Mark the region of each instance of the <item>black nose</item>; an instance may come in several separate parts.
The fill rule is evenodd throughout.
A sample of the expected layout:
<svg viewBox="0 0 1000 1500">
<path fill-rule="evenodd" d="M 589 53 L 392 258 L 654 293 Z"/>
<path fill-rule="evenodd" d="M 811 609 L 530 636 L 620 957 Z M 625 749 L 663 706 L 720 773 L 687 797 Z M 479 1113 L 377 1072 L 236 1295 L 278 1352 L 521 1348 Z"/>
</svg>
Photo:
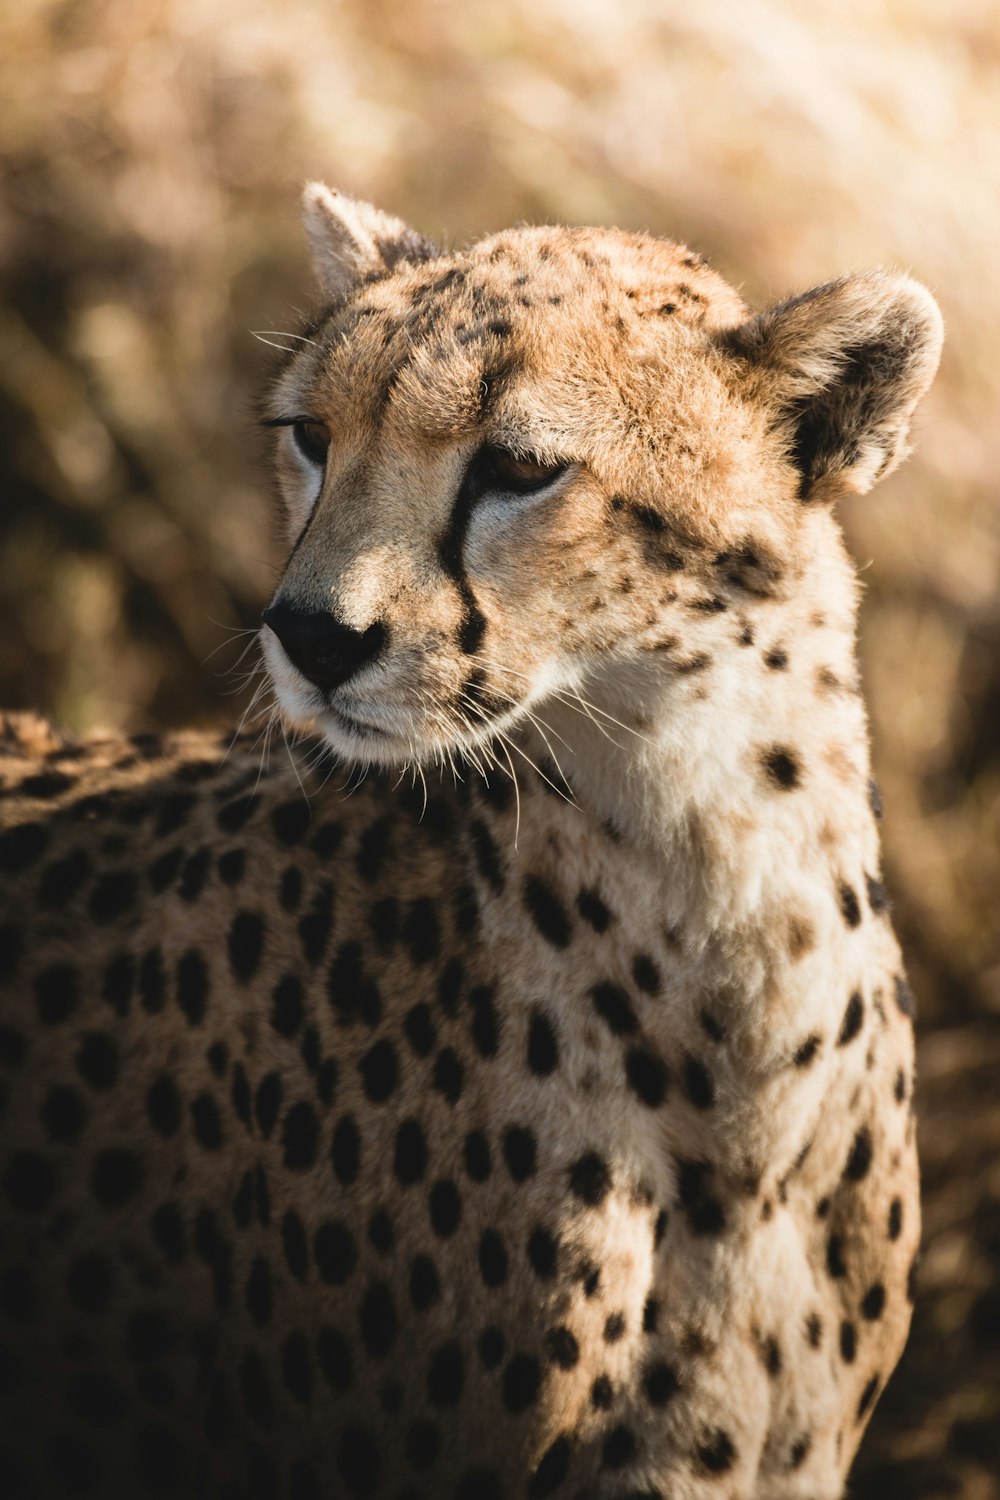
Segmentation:
<svg viewBox="0 0 1000 1500">
<path fill-rule="evenodd" d="M 384 647 L 388 637 L 386 627 L 378 621 L 362 631 L 343 625 L 330 612 L 301 610 L 279 600 L 263 612 L 262 619 L 276 635 L 293 664 L 312 682 L 325 691 L 335 689 L 375 658 Z"/>
</svg>

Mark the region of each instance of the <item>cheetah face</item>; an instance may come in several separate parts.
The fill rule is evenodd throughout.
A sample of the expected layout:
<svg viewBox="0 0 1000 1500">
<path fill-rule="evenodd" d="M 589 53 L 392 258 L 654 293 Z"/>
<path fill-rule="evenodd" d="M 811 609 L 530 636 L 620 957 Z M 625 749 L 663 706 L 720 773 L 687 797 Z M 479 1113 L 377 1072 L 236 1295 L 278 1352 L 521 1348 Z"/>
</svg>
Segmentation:
<svg viewBox="0 0 1000 1500">
<path fill-rule="evenodd" d="M 432 761 L 491 742 L 553 698 L 628 682 L 630 694 L 683 707 L 673 687 L 694 669 L 708 632 L 793 585 L 811 544 L 809 520 L 839 488 L 864 489 L 901 456 L 906 422 L 936 363 L 937 312 L 924 290 L 901 278 L 853 277 L 753 319 L 723 280 L 680 245 L 612 231 L 525 228 L 496 236 L 461 254 L 443 255 L 397 220 L 315 185 L 306 191 L 306 224 L 327 306 L 298 336 L 265 407 L 292 551 L 261 631 L 264 658 L 282 711 L 290 722 L 316 728 L 343 759 L 387 764 Z"/>
</svg>

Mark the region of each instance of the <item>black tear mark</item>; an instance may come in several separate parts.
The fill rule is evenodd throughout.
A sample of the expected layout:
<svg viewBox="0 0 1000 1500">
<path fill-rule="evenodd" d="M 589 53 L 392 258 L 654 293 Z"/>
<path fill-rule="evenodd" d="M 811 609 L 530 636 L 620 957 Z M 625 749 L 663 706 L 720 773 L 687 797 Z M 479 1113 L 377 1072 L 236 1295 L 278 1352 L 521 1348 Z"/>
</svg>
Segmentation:
<svg viewBox="0 0 1000 1500">
<path fill-rule="evenodd" d="M 481 491 L 478 484 L 481 455 L 477 455 L 469 466 L 458 492 L 447 529 L 439 540 L 438 553 L 443 571 L 454 583 L 462 603 L 463 611 L 456 638 L 459 650 L 469 656 L 479 650 L 486 634 L 487 624 L 465 573 L 463 555 L 465 540 L 473 506 Z"/>
</svg>

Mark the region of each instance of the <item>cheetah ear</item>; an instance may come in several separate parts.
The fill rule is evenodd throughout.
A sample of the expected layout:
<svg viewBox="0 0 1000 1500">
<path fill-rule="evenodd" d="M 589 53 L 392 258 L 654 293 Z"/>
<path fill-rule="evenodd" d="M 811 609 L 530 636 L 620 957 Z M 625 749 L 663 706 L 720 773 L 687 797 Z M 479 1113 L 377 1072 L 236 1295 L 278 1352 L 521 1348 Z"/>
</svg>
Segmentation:
<svg viewBox="0 0 1000 1500">
<path fill-rule="evenodd" d="M 342 301 L 365 277 L 390 271 L 401 262 L 417 263 L 434 258 L 440 253 L 434 245 L 398 218 L 385 213 L 368 203 L 337 192 L 318 182 L 311 182 L 305 188 L 302 201 L 304 223 L 316 277 L 324 294 L 333 301 Z"/>
<path fill-rule="evenodd" d="M 844 491 L 863 493 L 906 458 L 909 425 L 914 408 L 931 383 L 939 361 L 943 334 L 942 319 L 935 300 L 921 284 L 905 276 L 874 272 L 844 277 L 780 304 L 721 334 L 720 343 L 740 361 L 741 375 L 772 413 L 775 426 L 785 435 L 790 457 L 801 476 L 800 497 L 811 500 L 829 499 Z"/>
</svg>

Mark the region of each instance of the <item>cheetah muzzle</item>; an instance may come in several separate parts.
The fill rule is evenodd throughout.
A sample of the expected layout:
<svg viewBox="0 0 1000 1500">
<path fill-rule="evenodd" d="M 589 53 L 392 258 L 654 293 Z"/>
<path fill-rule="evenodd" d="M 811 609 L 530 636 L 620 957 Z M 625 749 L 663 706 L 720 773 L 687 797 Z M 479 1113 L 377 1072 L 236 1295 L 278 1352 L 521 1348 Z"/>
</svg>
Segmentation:
<svg viewBox="0 0 1000 1500">
<path fill-rule="evenodd" d="M 387 214 L 313 184 L 304 211 L 323 303 L 287 353 L 263 409 L 288 535 L 289 557 L 260 633 L 275 718 L 300 741 L 298 772 L 261 762 L 254 733 L 153 737 L 71 739 L 28 717 L 5 722 L 0 859 L 9 894 L 0 931 L 3 1183 L 0 1488 L 5 1496 L 353 1497 L 835 1500 L 907 1334 L 919 1221 L 912 1096 L 912 1001 L 889 920 L 854 646 L 857 586 L 833 511 L 841 493 L 863 493 L 904 458 L 909 420 L 938 363 L 941 321 L 930 295 L 902 275 L 850 275 L 757 315 L 698 257 L 677 244 L 615 231 L 524 227 L 447 254 Z"/>
</svg>

